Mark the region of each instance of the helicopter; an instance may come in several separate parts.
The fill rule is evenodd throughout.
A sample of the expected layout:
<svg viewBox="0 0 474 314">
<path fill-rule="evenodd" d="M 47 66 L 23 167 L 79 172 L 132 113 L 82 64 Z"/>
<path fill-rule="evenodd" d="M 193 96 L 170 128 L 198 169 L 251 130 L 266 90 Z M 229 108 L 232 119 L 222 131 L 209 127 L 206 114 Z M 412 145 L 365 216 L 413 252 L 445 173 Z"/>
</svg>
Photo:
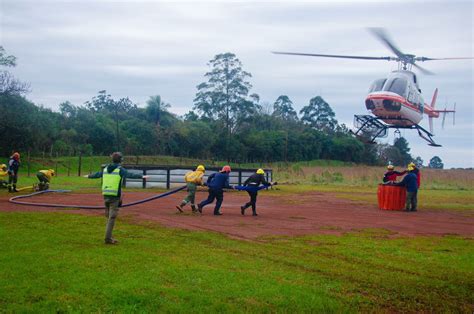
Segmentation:
<svg viewBox="0 0 474 314">
<path fill-rule="evenodd" d="M 400 129 L 416 129 L 420 137 L 427 141 L 430 146 L 441 147 L 433 140 L 433 118 L 439 118 L 443 113 L 443 126 L 446 114 L 453 113 L 453 123 L 455 110 L 435 110 L 438 89 L 435 89 L 430 105 L 426 104 L 420 89 L 417 75 L 412 70 L 413 66 L 425 75 L 433 75 L 433 73 L 415 63 L 436 60 L 450 60 L 473 59 L 472 57 L 439 58 L 419 57 L 412 54 L 403 53 L 394 43 L 382 28 L 369 28 L 373 35 L 379 39 L 396 56 L 378 57 L 366 56 L 321 54 L 290 52 L 271 52 L 277 54 L 303 56 L 335 58 L 370 60 L 378 60 L 397 61 L 398 69 L 389 73 L 388 77 L 376 79 L 371 85 L 365 100 L 366 109 L 370 111 L 373 115 L 354 115 L 354 125 L 357 130 L 351 133 L 362 138 L 373 144 L 376 138 L 386 137 L 390 128 L 396 129 L 394 133 L 400 135 Z M 419 125 L 424 114 L 428 115 L 430 131 Z"/>
</svg>

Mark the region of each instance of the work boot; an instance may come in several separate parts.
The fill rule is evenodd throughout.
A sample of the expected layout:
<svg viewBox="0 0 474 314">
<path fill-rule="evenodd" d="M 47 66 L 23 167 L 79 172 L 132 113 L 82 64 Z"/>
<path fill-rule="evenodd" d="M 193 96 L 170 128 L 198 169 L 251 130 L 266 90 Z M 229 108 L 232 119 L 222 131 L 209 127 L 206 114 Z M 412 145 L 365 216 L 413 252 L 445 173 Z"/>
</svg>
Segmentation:
<svg viewBox="0 0 474 314">
<path fill-rule="evenodd" d="M 197 213 L 198 211 L 195 205 L 193 204 L 191 205 L 192 211 L 193 213 Z"/>
<path fill-rule="evenodd" d="M 112 238 L 113 239 L 105 239 L 104 243 L 106 244 L 110 244 L 113 245 L 118 243 L 118 241 Z"/>
<path fill-rule="evenodd" d="M 16 185 L 13 185 L 13 192 L 19 192 L 19 191 L 16 187 Z"/>
<path fill-rule="evenodd" d="M 241 215 L 245 215 L 245 211 L 246 207 L 244 206 L 242 206 L 240 207 L 241 211 Z"/>
<path fill-rule="evenodd" d="M 11 185 L 9 185 L 8 188 L 8 192 L 12 193 L 13 191 L 13 189 Z"/>
<path fill-rule="evenodd" d="M 258 215 L 254 210 L 252 216 L 258 216 Z"/>
<path fill-rule="evenodd" d="M 202 211 L 203 207 L 199 204 L 197 208 L 200 214 L 201 213 L 202 215 Z"/>
<path fill-rule="evenodd" d="M 214 215 L 219 216 L 220 215 L 224 215 L 220 212 L 214 212 Z"/>
<path fill-rule="evenodd" d="M 182 206 L 181 205 L 177 205 L 176 207 L 180 213 L 183 213 Z"/>
</svg>

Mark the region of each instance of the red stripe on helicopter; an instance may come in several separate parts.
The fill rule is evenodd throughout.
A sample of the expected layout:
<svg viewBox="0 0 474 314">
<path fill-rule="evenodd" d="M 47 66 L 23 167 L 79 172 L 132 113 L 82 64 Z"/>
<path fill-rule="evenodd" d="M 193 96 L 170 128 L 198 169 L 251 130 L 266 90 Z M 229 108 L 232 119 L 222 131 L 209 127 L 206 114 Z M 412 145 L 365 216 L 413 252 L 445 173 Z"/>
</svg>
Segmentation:
<svg viewBox="0 0 474 314">
<path fill-rule="evenodd" d="M 418 112 L 418 113 L 422 113 L 421 112 L 418 107 L 410 103 L 404 98 L 400 96 L 388 95 L 379 94 L 375 95 L 368 95 L 367 99 L 374 100 L 386 100 L 384 99 L 395 101 L 400 103 L 405 106 Z"/>
</svg>

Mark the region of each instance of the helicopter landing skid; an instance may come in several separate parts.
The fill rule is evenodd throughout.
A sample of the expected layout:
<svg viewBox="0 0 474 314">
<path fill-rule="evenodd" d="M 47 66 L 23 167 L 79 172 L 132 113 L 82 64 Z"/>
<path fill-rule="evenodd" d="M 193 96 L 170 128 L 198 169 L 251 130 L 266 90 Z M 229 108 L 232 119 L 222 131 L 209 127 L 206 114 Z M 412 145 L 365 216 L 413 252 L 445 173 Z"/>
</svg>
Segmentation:
<svg viewBox="0 0 474 314">
<path fill-rule="evenodd" d="M 388 133 L 388 129 L 392 128 L 396 129 L 396 134 L 400 134 L 399 129 L 416 129 L 419 136 L 428 142 L 428 145 L 436 147 L 442 147 L 438 144 L 432 138 L 433 134 L 432 134 L 422 127 L 416 124 L 411 126 L 406 126 L 388 125 L 379 121 L 381 118 L 368 115 L 354 115 L 354 125 L 358 130 L 354 132 L 350 131 L 350 133 L 354 135 L 362 138 L 370 143 L 375 143 L 376 138 L 386 137 Z"/>
</svg>

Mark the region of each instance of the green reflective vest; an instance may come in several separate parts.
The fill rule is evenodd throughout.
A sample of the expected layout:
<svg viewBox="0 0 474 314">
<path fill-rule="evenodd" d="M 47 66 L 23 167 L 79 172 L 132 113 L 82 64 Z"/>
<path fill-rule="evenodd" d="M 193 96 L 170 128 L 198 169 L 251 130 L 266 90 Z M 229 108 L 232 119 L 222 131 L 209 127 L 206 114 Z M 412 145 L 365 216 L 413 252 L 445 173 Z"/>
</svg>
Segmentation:
<svg viewBox="0 0 474 314">
<path fill-rule="evenodd" d="M 108 173 L 105 167 L 103 171 L 102 184 L 102 194 L 106 196 L 118 196 L 120 185 L 121 184 L 120 167 L 117 167 L 112 173 Z"/>
</svg>

